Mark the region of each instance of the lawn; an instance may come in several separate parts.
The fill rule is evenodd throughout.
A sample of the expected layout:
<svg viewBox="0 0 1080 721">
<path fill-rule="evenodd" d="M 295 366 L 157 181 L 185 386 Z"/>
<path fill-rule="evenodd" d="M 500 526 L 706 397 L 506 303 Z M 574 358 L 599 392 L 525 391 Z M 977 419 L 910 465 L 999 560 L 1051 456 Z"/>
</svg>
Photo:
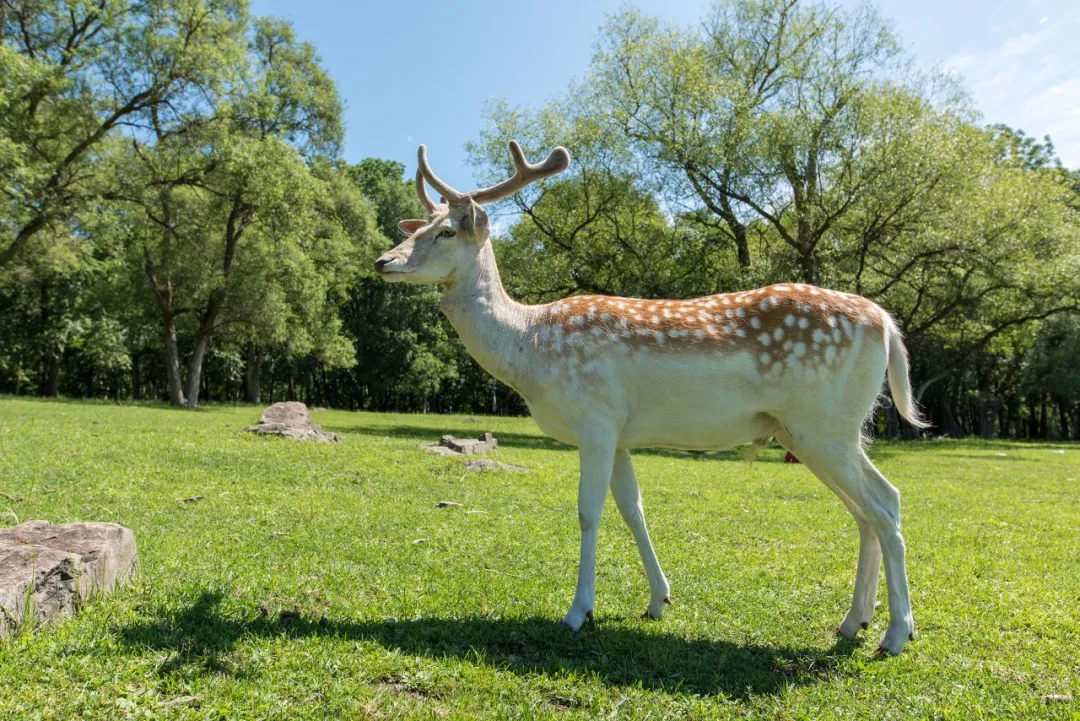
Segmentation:
<svg viewBox="0 0 1080 721">
<path fill-rule="evenodd" d="M 0 719 L 137 718 L 727 718 L 1080 718 L 1080 700 L 1080 446 L 942 441 L 875 445 L 870 454 L 901 493 L 917 637 L 898 658 L 873 654 L 888 617 L 884 606 L 859 642 L 839 641 L 831 632 L 849 606 L 857 553 L 856 526 L 838 500 L 802 466 L 781 463 L 783 453 L 771 448 L 751 467 L 733 454 L 638 453 L 635 458 L 650 529 L 677 603 L 659 623 L 641 619 L 649 591 L 629 533 L 609 501 L 601 528 L 596 619 L 576 635 L 559 625 L 573 594 L 578 550 L 576 452 L 542 436 L 530 420 L 321 412 L 315 420 L 346 438 L 337 446 L 252 437 L 241 430 L 259 416 L 254 407 L 223 407 L 192 412 L 149 406 L 0 399 L 0 526 L 31 519 L 115 521 L 134 529 L 142 562 L 134 585 L 85 607 L 79 616 L 0 642 Z M 416 447 L 446 432 L 472 435 L 490 429 L 501 440 L 496 459 L 532 469 L 527 473 L 465 471 L 462 460 L 429 456 Z"/>
</svg>

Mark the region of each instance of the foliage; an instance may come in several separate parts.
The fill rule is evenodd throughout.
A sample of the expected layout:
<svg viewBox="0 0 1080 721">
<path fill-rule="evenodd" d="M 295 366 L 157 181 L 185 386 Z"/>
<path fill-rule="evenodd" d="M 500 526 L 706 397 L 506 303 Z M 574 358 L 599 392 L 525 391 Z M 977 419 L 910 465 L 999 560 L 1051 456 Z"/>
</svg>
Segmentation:
<svg viewBox="0 0 1080 721">
<path fill-rule="evenodd" d="M 577 291 L 680 298 L 791 281 L 819 284 L 867 296 L 893 313 L 908 337 L 918 395 L 945 434 L 995 433 L 994 423 L 956 421 L 958 398 L 985 407 L 988 395 L 1013 397 L 1014 417 L 999 428 L 1018 427 L 1022 392 L 1016 372 L 992 380 L 969 372 L 999 355 L 1020 356 L 1030 347 L 1025 330 L 1062 313 L 1080 313 L 1080 223 L 1077 175 L 1063 170 L 1048 140 L 1041 143 L 1000 125 L 981 128 L 954 78 L 914 71 L 887 23 L 866 5 L 851 9 L 774 0 L 734 0 L 718 3 L 700 27 L 675 28 L 630 7 L 614 16 L 601 32 L 591 72 L 561 98 L 534 112 L 497 103 L 490 108 L 488 128 L 471 148 L 474 163 L 489 177 L 505 172 L 505 137 L 519 137 L 536 152 L 566 140 L 575 162 L 569 177 L 514 199 L 521 218 L 509 229 L 502 248 L 522 297 L 548 299 Z M 1056 432 L 1080 437 L 1080 428 L 1062 422 Z"/>
</svg>

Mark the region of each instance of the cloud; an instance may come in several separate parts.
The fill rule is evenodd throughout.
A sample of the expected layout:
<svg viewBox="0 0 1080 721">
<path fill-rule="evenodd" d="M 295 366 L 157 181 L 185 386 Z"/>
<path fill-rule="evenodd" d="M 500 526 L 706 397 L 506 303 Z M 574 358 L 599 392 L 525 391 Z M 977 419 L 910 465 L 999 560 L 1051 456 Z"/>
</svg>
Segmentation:
<svg viewBox="0 0 1080 721">
<path fill-rule="evenodd" d="M 987 123 L 1006 123 L 1039 138 L 1049 133 L 1065 165 L 1080 167 L 1080 57 L 1075 50 L 1075 38 L 1080 26 L 1080 8 L 1058 15 L 1028 20 L 1036 27 L 1007 37 L 988 48 L 977 51 L 966 49 L 944 62 L 945 70 L 963 76 Z"/>
</svg>

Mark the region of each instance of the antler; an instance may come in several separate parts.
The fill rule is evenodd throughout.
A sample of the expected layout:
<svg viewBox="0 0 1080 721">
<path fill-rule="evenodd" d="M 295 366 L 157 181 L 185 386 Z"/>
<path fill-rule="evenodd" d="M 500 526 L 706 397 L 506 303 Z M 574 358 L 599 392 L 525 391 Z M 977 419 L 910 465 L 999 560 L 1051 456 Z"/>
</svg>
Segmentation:
<svg viewBox="0 0 1080 721">
<path fill-rule="evenodd" d="M 488 188 L 473 191 L 469 194 L 475 202 L 482 204 L 495 201 L 515 193 L 529 184 L 561 172 L 568 168 L 570 161 L 570 154 L 564 147 L 558 146 L 552 150 L 545 160 L 537 164 L 528 164 L 522 150 L 516 141 L 510 140 L 509 147 L 516 170 L 514 176 L 509 179 Z"/>
<path fill-rule="evenodd" d="M 436 210 L 436 205 L 427 192 L 424 181 L 424 177 L 421 170 L 418 168 L 415 179 L 416 192 L 420 200 L 426 208 L 429 215 L 433 215 Z"/>
<path fill-rule="evenodd" d="M 558 146 L 552 150 L 545 160 L 537 164 L 529 164 L 526 160 L 523 152 L 516 141 L 510 140 L 509 147 L 516 170 L 514 176 L 494 186 L 473 191 L 467 194 L 461 193 L 438 178 L 431 169 L 427 159 L 426 145 L 420 145 L 418 151 L 418 168 L 416 182 L 418 195 L 430 213 L 434 211 L 435 205 L 428 196 L 423 181 L 425 180 L 453 205 L 467 198 L 481 204 L 495 201 L 517 192 L 529 184 L 556 174 L 568 168 L 570 161 L 570 154 L 564 147 Z"/>
<path fill-rule="evenodd" d="M 421 144 L 418 149 L 418 170 L 432 187 L 452 204 L 459 202 L 463 199 L 464 195 L 445 183 L 434 174 L 428 163 L 427 156 L 426 145 Z M 426 190 L 422 195 L 426 195 Z"/>
</svg>

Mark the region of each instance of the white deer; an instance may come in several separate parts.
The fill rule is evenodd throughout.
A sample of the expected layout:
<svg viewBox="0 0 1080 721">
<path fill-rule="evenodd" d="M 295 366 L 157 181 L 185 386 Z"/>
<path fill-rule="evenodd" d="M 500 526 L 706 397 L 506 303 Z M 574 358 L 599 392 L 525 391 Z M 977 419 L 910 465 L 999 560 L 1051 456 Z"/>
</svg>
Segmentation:
<svg viewBox="0 0 1080 721">
<path fill-rule="evenodd" d="M 840 498 L 857 522 L 861 542 L 852 605 L 836 632 L 850 639 L 867 627 L 874 613 L 880 566 L 884 555 L 890 619 L 878 649 L 898 654 L 914 633 L 899 515 L 899 494 L 863 452 L 862 423 L 876 403 L 885 373 L 900 414 L 915 426 L 924 427 L 911 398 L 906 351 L 891 315 L 866 298 L 796 283 L 687 300 L 651 300 L 581 295 L 542 305 L 520 305 L 504 292 L 489 237 L 489 219 L 481 205 L 513 194 L 530 183 L 566 170 L 570 153 L 558 146 L 541 164 L 529 165 L 516 142 L 509 146 L 517 170 L 512 178 L 486 189 L 461 194 L 432 173 L 423 144 L 418 150 L 417 192 L 431 217 L 399 223 L 408 238 L 378 259 L 375 268 L 385 281 L 443 285 L 441 307 L 480 366 L 523 396 L 536 423 L 549 436 L 579 449 L 578 512 L 581 532 L 580 563 L 575 596 L 563 622 L 576 632 L 593 615 L 598 527 L 608 487 L 640 550 L 652 594 L 646 613 L 658 619 L 670 602 L 669 585 L 650 542 L 629 450 L 648 447 L 712 451 L 752 441 L 755 450 L 775 437 Z M 436 205 L 426 193 L 424 179 L 445 199 Z"/>
</svg>

